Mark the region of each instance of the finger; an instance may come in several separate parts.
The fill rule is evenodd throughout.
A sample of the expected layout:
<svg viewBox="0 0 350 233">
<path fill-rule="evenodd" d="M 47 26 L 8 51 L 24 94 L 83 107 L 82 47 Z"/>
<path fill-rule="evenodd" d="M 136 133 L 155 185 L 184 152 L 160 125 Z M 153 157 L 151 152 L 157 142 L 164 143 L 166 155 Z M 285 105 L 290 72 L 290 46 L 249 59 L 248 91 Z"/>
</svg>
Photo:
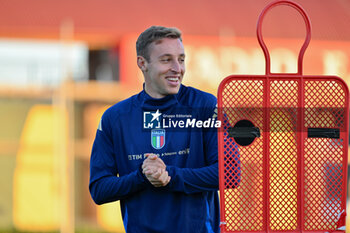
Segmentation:
<svg viewBox="0 0 350 233">
<path fill-rule="evenodd" d="M 168 175 L 165 179 L 160 181 L 161 185 L 162 186 L 166 186 L 170 181 L 171 177 L 169 176 Z"/>
<path fill-rule="evenodd" d="M 161 164 L 161 161 L 159 161 L 158 162 L 157 157 L 149 156 L 151 157 L 147 157 L 143 162 L 143 164 Z"/>
<path fill-rule="evenodd" d="M 158 166 L 157 163 L 156 163 L 152 160 L 147 159 L 143 161 L 142 165 L 142 169 L 146 169 L 144 168 L 149 167 L 154 166 L 152 167 Z"/>
<path fill-rule="evenodd" d="M 159 178 L 160 178 L 162 174 L 162 170 L 160 169 L 155 169 L 157 170 L 153 170 L 152 177 L 157 180 L 159 180 Z"/>
<path fill-rule="evenodd" d="M 152 182 L 156 182 L 158 180 L 156 179 L 151 175 L 153 174 L 146 173 L 145 175 L 148 180 L 152 183 Z"/>
<path fill-rule="evenodd" d="M 156 169 L 160 168 L 164 170 L 166 167 L 166 166 L 162 160 L 158 159 L 156 160 L 145 160 L 143 163 L 142 167 L 143 169 L 147 167 L 154 167 Z"/>
<path fill-rule="evenodd" d="M 154 186 L 158 186 L 158 187 L 163 185 L 163 182 L 159 181 L 160 180 L 153 178 L 155 177 L 149 176 L 148 177 L 146 176 L 149 182 Z"/>
<path fill-rule="evenodd" d="M 150 167 L 148 163 L 145 163 L 145 160 L 142 164 L 141 168 L 142 168 L 144 174 L 145 172 L 145 171 L 150 169 Z"/>
<path fill-rule="evenodd" d="M 143 170 L 147 170 L 149 169 L 157 171 L 160 170 L 165 170 L 165 167 L 158 163 L 150 162 L 144 162 L 141 167 L 142 167 Z"/>
<path fill-rule="evenodd" d="M 153 173 L 149 170 L 151 169 L 144 169 L 142 170 L 143 174 L 147 175 L 151 175 Z"/>
<path fill-rule="evenodd" d="M 152 181 L 154 182 L 149 182 L 155 187 L 159 187 L 166 186 L 164 184 L 158 181 Z"/>
<path fill-rule="evenodd" d="M 170 182 L 171 178 L 172 177 L 168 176 L 164 184 L 165 187 L 169 182 Z"/>
<path fill-rule="evenodd" d="M 166 166 L 164 162 L 160 158 L 156 158 L 158 159 L 148 161 L 147 163 L 152 163 L 152 165 L 162 168 L 165 168 Z"/>
<path fill-rule="evenodd" d="M 143 161 L 156 161 L 162 163 L 164 163 L 162 159 L 161 159 L 155 154 L 147 154 L 146 157 L 147 158 Z"/>
<path fill-rule="evenodd" d="M 144 160 L 142 164 L 142 169 L 146 169 L 144 168 L 151 166 L 152 164 L 148 158 Z"/>
<path fill-rule="evenodd" d="M 166 184 L 169 176 L 168 177 L 168 172 L 164 171 L 166 172 L 164 172 L 160 175 L 158 179 L 163 185 Z"/>
<path fill-rule="evenodd" d="M 161 164 L 165 166 L 165 164 L 163 160 L 161 158 L 157 157 L 155 161 L 160 164 Z"/>
<path fill-rule="evenodd" d="M 157 185 L 161 184 L 162 185 L 167 181 L 168 173 L 165 171 L 157 170 L 159 171 L 153 172 L 147 172 L 145 173 L 146 177 L 153 185 Z"/>
<path fill-rule="evenodd" d="M 155 187 L 163 187 L 167 185 L 170 181 L 170 178 L 168 178 L 165 182 L 155 181 L 150 181 L 151 184 Z"/>
<path fill-rule="evenodd" d="M 154 175 L 158 172 L 156 170 L 151 168 L 146 168 L 148 169 L 144 169 L 143 171 L 145 175 L 153 176 L 154 178 L 158 178 Z"/>
<path fill-rule="evenodd" d="M 159 157 L 158 156 L 154 154 L 149 154 L 148 159 L 155 160 Z"/>
</svg>

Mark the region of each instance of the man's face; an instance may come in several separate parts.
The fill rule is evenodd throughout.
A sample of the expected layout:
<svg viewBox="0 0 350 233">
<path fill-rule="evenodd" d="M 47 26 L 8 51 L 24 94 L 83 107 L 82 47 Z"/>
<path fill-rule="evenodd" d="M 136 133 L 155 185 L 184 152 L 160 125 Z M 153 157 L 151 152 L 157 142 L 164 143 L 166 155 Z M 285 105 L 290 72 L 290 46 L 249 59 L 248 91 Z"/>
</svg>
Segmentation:
<svg viewBox="0 0 350 233">
<path fill-rule="evenodd" d="M 144 73 L 145 81 L 145 90 L 151 97 L 156 98 L 161 98 L 171 94 L 177 94 L 179 90 L 185 71 L 185 59 L 184 48 L 182 42 L 178 39 L 169 38 L 165 38 L 154 42 L 150 44 L 148 49 L 149 53 L 149 61 L 147 61 L 142 57 L 138 57 L 138 62 L 139 66 Z"/>
</svg>

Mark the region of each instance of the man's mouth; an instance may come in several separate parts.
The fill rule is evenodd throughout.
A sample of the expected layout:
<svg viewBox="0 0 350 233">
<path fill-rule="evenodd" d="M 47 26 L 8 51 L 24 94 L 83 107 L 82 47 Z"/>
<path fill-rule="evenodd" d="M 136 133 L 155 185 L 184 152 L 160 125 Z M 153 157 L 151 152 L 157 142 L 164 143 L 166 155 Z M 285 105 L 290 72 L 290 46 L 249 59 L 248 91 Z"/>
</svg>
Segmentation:
<svg viewBox="0 0 350 233">
<path fill-rule="evenodd" d="M 167 77 L 168 82 L 173 85 L 177 85 L 179 82 L 180 78 L 178 77 Z"/>
</svg>

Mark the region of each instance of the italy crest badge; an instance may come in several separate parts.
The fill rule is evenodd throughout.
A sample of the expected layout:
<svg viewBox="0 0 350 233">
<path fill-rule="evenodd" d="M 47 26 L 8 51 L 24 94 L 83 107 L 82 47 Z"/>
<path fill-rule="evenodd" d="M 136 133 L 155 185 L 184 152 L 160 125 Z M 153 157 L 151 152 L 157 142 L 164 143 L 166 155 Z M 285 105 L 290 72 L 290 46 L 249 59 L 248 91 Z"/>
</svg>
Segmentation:
<svg viewBox="0 0 350 233">
<path fill-rule="evenodd" d="M 162 149 L 165 144 L 165 130 L 163 129 L 154 129 L 152 130 L 151 131 L 151 144 L 153 148 L 158 149 Z"/>
</svg>

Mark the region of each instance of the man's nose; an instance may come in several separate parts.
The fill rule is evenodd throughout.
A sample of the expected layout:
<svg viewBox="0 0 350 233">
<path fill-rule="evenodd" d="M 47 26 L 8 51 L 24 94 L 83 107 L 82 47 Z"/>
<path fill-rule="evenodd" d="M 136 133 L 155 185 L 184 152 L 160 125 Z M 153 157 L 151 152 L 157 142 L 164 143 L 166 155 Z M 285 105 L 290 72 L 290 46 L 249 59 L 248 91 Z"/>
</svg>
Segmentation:
<svg viewBox="0 0 350 233">
<path fill-rule="evenodd" d="M 180 63 L 178 62 L 180 61 L 174 61 L 172 64 L 171 70 L 174 72 L 179 73 L 181 72 L 182 67 Z"/>
</svg>

